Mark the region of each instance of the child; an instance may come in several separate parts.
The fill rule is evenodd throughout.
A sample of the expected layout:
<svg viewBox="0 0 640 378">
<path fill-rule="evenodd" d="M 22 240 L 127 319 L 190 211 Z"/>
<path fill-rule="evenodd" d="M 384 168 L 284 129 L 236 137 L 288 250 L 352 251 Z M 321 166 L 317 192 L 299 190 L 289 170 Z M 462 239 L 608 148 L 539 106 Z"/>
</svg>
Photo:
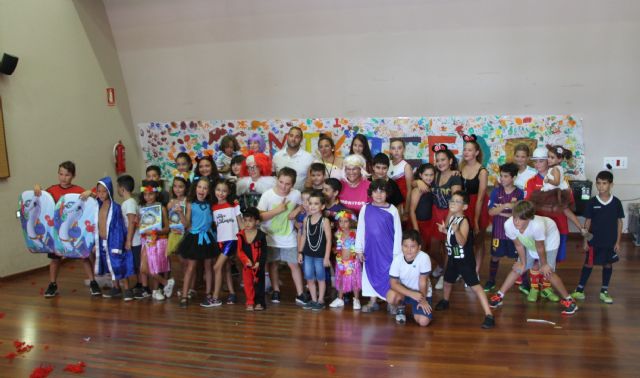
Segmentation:
<svg viewBox="0 0 640 378">
<path fill-rule="evenodd" d="M 390 190 L 388 196 L 388 202 L 396 207 L 402 216 L 403 211 L 401 206 L 405 198 L 401 192 L 401 190 L 396 181 L 388 176 L 389 172 L 390 161 L 387 155 L 382 153 L 377 153 L 373 159 L 373 173 L 370 178 L 370 181 L 377 179 L 389 180 L 389 184 Z"/>
<path fill-rule="evenodd" d="M 185 152 L 179 152 L 174 161 L 176 168 L 173 172 L 173 176 L 179 175 L 190 181 L 193 177 L 193 162 L 189 154 Z M 186 177 L 183 175 L 186 174 Z"/>
<path fill-rule="evenodd" d="M 214 290 L 210 305 L 215 307 L 223 304 L 219 297 L 222 284 L 223 272 L 223 267 L 228 288 L 230 293 L 226 301 L 227 304 L 235 304 L 237 299 L 231 275 L 230 266 L 226 263 L 232 259 L 237 249 L 237 235 L 242 225 L 242 221 L 239 203 L 229 191 L 229 184 L 225 181 L 220 181 L 216 186 L 214 192 L 215 199 L 212 208 L 214 221 L 216 225 L 218 246 L 220 251 L 220 254 L 214 264 Z"/>
<path fill-rule="evenodd" d="M 121 205 L 121 209 L 123 214 L 125 225 L 127 228 L 127 235 L 124 250 L 132 253 L 133 259 L 134 272 L 138 279 L 136 285 L 133 290 L 133 297 L 139 297 L 144 293 L 141 282 L 140 273 L 141 238 L 138 229 L 138 223 L 137 219 L 138 213 L 138 202 L 131 196 L 135 186 L 135 181 L 131 175 L 124 175 L 117 178 L 117 189 L 118 193 L 124 200 Z M 129 300 L 127 298 L 125 292 L 125 300 Z"/>
<path fill-rule="evenodd" d="M 237 249 L 238 257 L 242 263 L 243 267 L 243 272 L 242 274 L 246 299 L 246 311 L 262 311 L 266 309 L 265 292 L 266 249 L 266 236 L 263 231 L 257 227 L 260 220 L 260 213 L 258 209 L 254 207 L 249 207 L 242 213 L 244 229 L 237 234 Z"/>
<path fill-rule="evenodd" d="M 435 177 L 435 168 L 430 162 L 419 166 L 415 173 L 415 180 L 423 182 L 426 186 L 427 190 L 423 192 L 417 186 L 412 189 L 410 195 L 410 200 L 409 215 L 413 229 L 420 234 L 423 249 L 426 249 L 431 260 L 430 265 L 443 268 L 444 264 L 440 251 L 430 246 L 433 227 L 432 222 L 433 194 L 431 190 Z"/>
<path fill-rule="evenodd" d="M 231 181 L 237 181 L 241 175 L 242 167 L 244 162 L 246 158 L 242 155 L 237 155 L 232 158 L 230 164 L 231 170 L 226 178 Z"/>
<path fill-rule="evenodd" d="M 337 297 L 330 305 L 331 308 L 339 308 L 344 307 L 345 303 L 344 298 L 344 293 L 353 293 L 353 307 L 354 311 L 358 311 L 362 308 L 359 299 L 359 292 L 361 288 L 362 272 L 361 264 L 356 255 L 355 248 L 356 233 L 352 226 L 356 224 L 356 216 L 348 210 L 344 210 L 337 213 L 334 218 L 338 225 L 335 235 L 335 286 L 338 293 Z"/>
<path fill-rule="evenodd" d="M 298 263 L 303 264 L 304 274 L 311 296 L 311 301 L 304 304 L 303 308 L 319 311 L 325 308 L 324 299 L 326 287 L 325 276 L 325 268 L 330 266 L 330 256 L 332 241 L 331 225 L 329 220 L 323 216 L 323 211 L 325 207 L 325 199 L 321 191 L 314 191 L 309 194 L 307 215 L 304 220 L 302 233 L 298 243 Z M 316 286 L 319 288 L 316 292 Z"/>
<path fill-rule="evenodd" d="M 409 205 L 408 188 L 412 188 L 413 174 L 413 169 L 409 163 L 404 159 L 404 155 L 406 146 L 403 139 L 395 138 L 390 139 L 390 147 L 391 163 L 389 167 L 388 177 L 397 183 L 403 200 L 402 207 L 398 208 L 401 214 L 409 214 Z"/>
<path fill-rule="evenodd" d="M 205 176 L 195 182 L 188 198 L 188 202 L 191 205 L 187 207 L 185 216 L 186 220 L 185 228 L 189 230 L 185 235 L 178 247 L 178 254 L 188 261 L 187 268 L 184 273 L 182 295 L 180 299 L 180 308 L 187 308 L 189 301 L 187 296 L 195 269 L 198 261 L 204 261 L 204 275 L 206 286 L 206 292 L 211 294 L 212 288 L 212 260 L 218 253 L 217 244 L 211 229 L 213 221 L 213 217 L 211 209 L 210 182 Z M 211 301 L 206 297 L 203 303 L 208 305 Z"/>
<path fill-rule="evenodd" d="M 324 164 L 317 162 L 310 164 L 309 173 L 307 183 L 305 184 L 305 188 L 308 188 L 322 191 L 324 183 L 326 176 L 326 168 Z"/>
<path fill-rule="evenodd" d="M 517 164 L 518 170 L 516 178 L 515 176 L 514 185 L 519 189 L 524 191 L 527 181 L 536 175 L 536 169 L 535 169 L 528 165 L 531 154 L 530 148 L 527 144 L 521 143 L 516 145 L 514 149 L 513 163 Z"/>
<path fill-rule="evenodd" d="M 372 159 L 373 159 L 369 144 L 366 136 L 362 134 L 356 134 L 353 139 L 350 148 L 349 155 L 355 154 L 359 155 L 363 157 L 365 161 L 365 166 L 362 168 L 368 172 L 372 172 Z"/>
<path fill-rule="evenodd" d="M 490 196 L 489 205 L 489 214 L 493 217 L 491 254 L 489 278 L 484 286 L 484 291 L 489 292 L 495 288 L 495 279 L 499 266 L 500 258 L 505 256 L 515 259 L 517 258 L 517 254 L 514 244 L 510 239 L 506 237 L 504 229 L 504 223 L 511 215 L 513 207 L 517 201 L 523 200 L 524 196 L 523 191 L 514 185 L 514 180 L 517 175 L 518 167 L 515 163 L 507 163 L 500 166 L 500 185 L 493 190 Z"/>
<path fill-rule="evenodd" d="M 46 190 L 53 198 L 56 203 L 64 194 L 74 193 L 77 194 L 82 194 L 84 189 L 71 183 L 75 177 L 76 169 L 74 162 L 66 161 L 58 165 L 58 178 L 59 184 L 50 186 Z M 49 271 L 50 282 L 44 294 L 45 299 L 55 297 L 58 293 L 57 279 L 59 274 L 62 258 L 53 252 L 47 255 L 50 260 Z M 83 267 L 90 282 L 90 294 L 93 296 L 101 296 L 102 292 L 95 278 L 92 264 L 90 258 L 82 259 Z M 34 196 L 41 196 L 41 187 L 37 183 L 34 187 Z"/>
<path fill-rule="evenodd" d="M 143 290 L 149 292 L 148 279 L 149 274 L 152 278 L 152 299 L 161 301 L 172 295 L 175 282 L 173 278 L 167 279 L 160 274 L 170 272 L 169 260 L 167 256 L 167 248 L 168 242 L 167 235 L 169 234 L 168 215 L 166 207 L 159 202 L 160 187 L 157 181 L 153 181 L 143 180 L 140 190 L 140 197 L 139 201 L 140 205 L 139 214 L 141 224 L 145 222 L 142 209 L 149 206 L 161 205 L 162 229 L 154 230 L 141 231 L 141 241 L 143 245 L 141 253 L 141 270 Z M 158 288 L 160 282 L 164 286 L 163 289 Z"/>
<path fill-rule="evenodd" d="M 372 181 L 367 194 L 372 198 L 372 202 L 364 205 L 359 214 L 356 235 L 356 251 L 359 261 L 364 262 L 362 285 L 362 295 L 370 298 L 370 302 L 361 309 L 366 313 L 380 310 L 375 298 L 385 299 L 390 287 L 388 276 L 390 266 L 394 256 L 401 254 L 401 242 L 402 232 L 399 214 L 395 206 L 391 205 L 387 202 L 387 195 L 389 188 L 389 181 L 380 179 Z"/>
<path fill-rule="evenodd" d="M 125 301 L 130 301 L 134 298 L 133 293 L 129 288 L 128 277 L 134 275 L 133 254 L 129 251 L 124 250 L 127 236 L 127 230 L 120 205 L 114 201 L 112 197 L 113 189 L 110 177 L 105 177 L 98 182 L 96 189 L 96 195 L 99 205 L 98 223 L 99 243 L 97 247 L 95 266 L 96 273 L 100 275 L 109 273 L 113 282 L 113 288 L 102 296 L 106 298 L 119 297 L 123 295 L 120 285 L 121 280 L 125 290 L 124 297 Z"/>
<path fill-rule="evenodd" d="M 493 309 L 502 305 L 504 296 L 522 273 L 532 268 L 536 260 L 540 261 L 540 271 L 550 282 L 557 291 L 561 294 L 564 299 L 560 301 L 563 308 L 562 314 L 573 314 L 578 308 L 574 299 L 570 296 L 560 278 L 555 272 L 556 257 L 560 243 L 560 234 L 554 221 L 549 218 L 535 215 L 535 207 L 530 201 L 520 201 L 513 206 L 512 216 L 504 223 L 505 235 L 514 242 L 519 258 L 500 289 L 491 299 L 490 304 Z M 532 275 L 532 285 L 534 283 Z"/>
<path fill-rule="evenodd" d="M 172 187 L 172 198 L 167 207 L 169 222 L 169 227 L 170 231 L 168 237 L 167 254 L 170 255 L 176 253 L 179 245 L 187 230 L 187 212 L 190 211 L 190 204 L 187 199 L 187 193 L 189 192 L 190 182 L 183 174 L 179 174 L 174 177 Z M 189 289 L 186 296 L 190 299 L 195 295 L 195 274 L 189 283 Z M 187 270 L 188 261 L 180 256 L 179 256 L 183 272 Z M 180 298 L 183 294 L 179 289 L 178 295 Z"/>
<path fill-rule="evenodd" d="M 161 168 L 155 165 L 151 165 L 146 168 L 146 181 L 153 181 L 158 183 L 160 189 L 160 193 L 159 202 L 161 202 L 163 206 L 167 205 L 170 199 L 170 195 L 167 191 L 163 189 L 163 184 L 161 178 Z"/>
<path fill-rule="evenodd" d="M 215 186 L 215 184 L 221 179 L 217 168 L 211 156 L 207 155 L 196 159 L 196 166 L 194 170 L 194 181 L 192 182 L 196 182 L 202 177 L 206 178 L 209 180 L 211 191 Z M 195 186 L 191 189 L 195 190 Z"/>
<path fill-rule="evenodd" d="M 278 172 L 276 186 L 263 194 L 257 206 L 261 213 L 262 228 L 267 235 L 267 259 L 270 264 L 270 279 L 273 286 L 272 303 L 280 303 L 280 292 L 278 276 L 278 262 L 283 261 L 287 263 L 290 268 L 296 291 L 296 303 L 302 305 L 306 302 L 303 293 L 302 275 L 297 260 L 297 240 L 292 221 L 289 216 L 294 207 L 301 204 L 301 196 L 299 191 L 293 188 L 297 176 L 296 171 L 291 168 L 285 167 Z"/>
<path fill-rule="evenodd" d="M 432 298 L 432 291 L 429 276 L 431 269 L 431 264 L 428 255 L 421 251 L 421 240 L 418 230 L 409 230 L 403 233 L 402 242 L 402 254 L 394 257 L 389 273 L 390 279 L 390 289 L 387 294 L 388 303 L 398 306 L 396 314 L 396 322 L 400 324 L 406 323 L 405 304 L 411 305 L 414 319 L 421 327 L 428 326 L 432 318 L 431 302 Z"/>
<path fill-rule="evenodd" d="M 573 299 L 585 300 L 584 289 L 594 265 L 602 265 L 602 285 L 600 293 L 600 300 L 607 304 L 612 304 L 613 300 L 607 291 L 612 274 L 612 264 L 619 260 L 620 245 L 624 215 L 624 211 L 620 200 L 611 194 L 611 189 L 613 185 L 613 174 L 608 171 L 600 171 L 596 177 L 596 187 L 599 193 L 589 201 L 585 209 L 585 221 L 584 228 L 593 232 L 593 238 L 585 246 L 586 253 L 584 265 L 582 269 L 579 283 L 572 295 Z"/>
<path fill-rule="evenodd" d="M 327 178 L 324 183 L 322 192 L 326 199 L 327 203 L 324 215 L 331 220 L 331 219 L 335 219 L 336 215 L 341 211 L 346 210 L 346 207 L 342 205 L 339 199 L 339 195 L 342 189 L 342 185 L 339 179 L 333 178 Z M 337 229 L 337 222 L 333 222 L 333 230 Z"/>
<path fill-rule="evenodd" d="M 494 328 L 495 322 L 488 301 L 480 284 L 476 271 L 476 262 L 473 250 L 473 234 L 469 220 L 465 217 L 464 213 L 469 203 L 469 197 L 465 192 L 459 191 L 452 194 L 449 202 L 450 210 L 446 221 L 438 224 L 439 231 L 446 235 L 445 244 L 448 256 L 444 276 L 444 292 L 443 299 L 436 304 L 435 310 L 445 310 L 449 308 L 449 300 L 453 284 L 457 281 L 459 275 L 464 281 L 475 293 L 485 313 L 485 317 L 481 327 L 485 329 Z"/>
<path fill-rule="evenodd" d="M 231 161 L 233 157 L 240 154 L 240 147 L 238 142 L 233 135 L 225 135 L 222 139 L 219 144 L 219 151 L 215 155 L 214 160 L 219 173 L 224 177 L 230 172 L 231 168 Z"/>
</svg>

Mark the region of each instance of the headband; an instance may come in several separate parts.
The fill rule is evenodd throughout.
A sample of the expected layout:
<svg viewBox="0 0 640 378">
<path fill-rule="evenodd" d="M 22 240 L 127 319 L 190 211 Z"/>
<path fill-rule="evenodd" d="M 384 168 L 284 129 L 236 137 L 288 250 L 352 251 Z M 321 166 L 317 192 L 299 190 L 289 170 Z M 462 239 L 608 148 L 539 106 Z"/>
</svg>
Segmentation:
<svg viewBox="0 0 640 378">
<path fill-rule="evenodd" d="M 447 145 L 445 144 L 436 144 L 432 146 L 432 151 L 434 152 L 447 151 L 448 149 Z"/>
<path fill-rule="evenodd" d="M 337 221 L 341 219 L 347 219 L 353 221 L 357 221 L 357 220 L 355 216 L 352 212 L 344 210 L 337 212 L 334 219 Z"/>
<path fill-rule="evenodd" d="M 473 142 L 477 141 L 477 136 L 474 134 L 470 134 L 472 135 L 463 135 L 463 140 L 466 142 Z"/>
<path fill-rule="evenodd" d="M 143 193 L 160 193 L 161 191 L 160 187 L 156 187 L 152 186 L 148 185 L 150 186 L 144 186 L 140 187 L 140 192 Z"/>
</svg>

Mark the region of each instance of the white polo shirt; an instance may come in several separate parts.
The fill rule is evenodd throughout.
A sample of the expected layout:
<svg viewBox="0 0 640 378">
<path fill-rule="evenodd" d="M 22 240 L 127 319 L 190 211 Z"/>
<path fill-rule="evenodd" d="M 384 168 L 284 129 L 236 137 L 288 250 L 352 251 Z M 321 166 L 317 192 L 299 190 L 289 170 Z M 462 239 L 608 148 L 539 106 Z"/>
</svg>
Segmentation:
<svg viewBox="0 0 640 378">
<path fill-rule="evenodd" d="M 512 217 L 508 218 L 504 225 L 505 233 L 508 238 L 512 240 L 518 239 L 523 245 L 527 251 L 529 256 L 535 259 L 539 259 L 535 243 L 537 241 L 544 241 L 546 251 L 558 250 L 560 242 L 560 236 L 555 222 L 550 218 L 536 215 L 529 223 L 526 229 L 522 233 L 516 228 Z"/>
<path fill-rule="evenodd" d="M 273 157 L 273 167 L 276 174 L 281 168 L 288 167 L 294 169 L 297 174 L 296 182 L 294 186 L 295 189 L 302 190 L 307 177 L 308 170 L 313 161 L 313 158 L 311 154 L 301 148 L 291 157 L 287 152 L 287 147 L 285 146 L 282 150 L 278 151 Z"/>
</svg>

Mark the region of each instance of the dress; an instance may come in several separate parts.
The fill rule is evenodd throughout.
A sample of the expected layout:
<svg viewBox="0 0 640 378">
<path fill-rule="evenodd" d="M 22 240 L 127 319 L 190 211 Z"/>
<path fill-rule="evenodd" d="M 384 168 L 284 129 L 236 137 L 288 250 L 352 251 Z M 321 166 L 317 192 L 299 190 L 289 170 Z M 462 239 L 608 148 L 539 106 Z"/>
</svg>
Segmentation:
<svg viewBox="0 0 640 378">
<path fill-rule="evenodd" d="M 209 203 L 205 202 L 195 201 L 191 204 L 191 227 L 190 232 L 186 233 L 178 247 L 178 252 L 183 258 L 195 260 L 201 260 L 214 258 L 218 252 L 216 240 L 211 229 L 213 218 Z"/>
<path fill-rule="evenodd" d="M 473 228 L 477 201 L 479 200 L 478 195 L 480 184 L 479 175 L 481 171 L 486 169 L 482 166 L 473 178 L 469 179 L 462 177 L 463 185 L 463 190 L 465 190 L 469 196 L 469 203 L 464 215 L 470 220 L 470 224 Z M 480 230 L 485 230 L 491 222 L 491 217 L 488 212 L 488 207 L 489 197 L 485 191 L 482 201 L 481 213 L 479 219 L 479 226 Z"/>
<path fill-rule="evenodd" d="M 389 178 L 395 181 L 404 200 L 407 198 L 407 192 L 408 192 L 405 174 L 405 168 L 407 164 L 406 160 L 401 160 L 396 166 L 391 161 L 387 174 Z"/>
<path fill-rule="evenodd" d="M 361 290 L 362 272 L 362 268 L 360 263 L 356 257 L 355 249 L 356 231 L 350 230 L 347 236 L 340 231 L 336 232 L 336 246 L 335 285 L 337 290 L 341 292 L 352 292 Z M 350 254 L 348 259 L 343 258 L 343 251 L 349 251 Z"/>
</svg>

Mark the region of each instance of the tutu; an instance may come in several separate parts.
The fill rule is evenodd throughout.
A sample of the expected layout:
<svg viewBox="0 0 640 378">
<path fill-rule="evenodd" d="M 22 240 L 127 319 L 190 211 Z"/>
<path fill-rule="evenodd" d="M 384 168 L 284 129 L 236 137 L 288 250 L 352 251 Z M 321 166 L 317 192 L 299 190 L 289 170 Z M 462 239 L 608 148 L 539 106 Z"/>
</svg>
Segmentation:
<svg viewBox="0 0 640 378">
<path fill-rule="evenodd" d="M 142 238 L 143 248 L 143 254 L 146 254 L 148 267 L 150 274 L 158 274 L 170 271 L 169 261 L 166 254 L 168 242 L 168 238 L 162 237 L 158 238 L 154 241 L 144 237 Z"/>
<path fill-rule="evenodd" d="M 184 235 L 183 234 L 175 233 L 171 232 L 168 237 L 168 243 L 166 252 L 167 256 L 169 256 L 177 252 L 177 248 L 181 241 Z"/>
<path fill-rule="evenodd" d="M 446 235 L 438 230 L 438 224 L 441 223 L 446 222 L 446 218 L 449 212 L 448 208 L 446 209 L 442 209 L 434 205 L 432 211 L 432 220 L 431 218 L 432 226 L 432 230 L 431 234 L 434 239 L 442 241 L 445 240 Z"/>
<path fill-rule="evenodd" d="M 197 260 L 211 259 L 217 256 L 219 251 L 212 231 L 208 230 L 205 235 L 210 241 L 206 241 L 204 234 L 200 243 L 200 235 L 189 233 L 183 236 L 182 240 L 178 246 L 177 253 L 186 259 Z"/>
<path fill-rule="evenodd" d="M 530 199 L 536 208 L 538 210 L 554 212 L 562 212 L 564 209 L 569 208 L 573 210 L 573 205 L 571 199 L 571 190 L 562 190 L 557 188 L 547 191 L 536 191 L 532 193 Z"/>
<path fill-rule="evenodd" d="M 353 292 L 357 290 L 361 290 L 362 274 L 362 267 L 353 252 L 348 260 L 343 260 L 341 254 L 336 255 L 335 280 L 335 285 L 337 290 L 343 292 Z"/>
<path fill-rule="evenodd" d="M 488 212 L 488 203 L 489 201 L 488 196 L 485 195 L 483 202 L 479 219 L 479 224 L 480 230 L 486 230 L 492 219 Z M 469 219 L 471 227 L 473 227 L 473 225 L 475 214 L 476 206 L 478 199 L 478 194 L 473 194 L 469 196 L 469 202 L 467 210 L 464 211 L 465 216 Z"/>
</svg>

